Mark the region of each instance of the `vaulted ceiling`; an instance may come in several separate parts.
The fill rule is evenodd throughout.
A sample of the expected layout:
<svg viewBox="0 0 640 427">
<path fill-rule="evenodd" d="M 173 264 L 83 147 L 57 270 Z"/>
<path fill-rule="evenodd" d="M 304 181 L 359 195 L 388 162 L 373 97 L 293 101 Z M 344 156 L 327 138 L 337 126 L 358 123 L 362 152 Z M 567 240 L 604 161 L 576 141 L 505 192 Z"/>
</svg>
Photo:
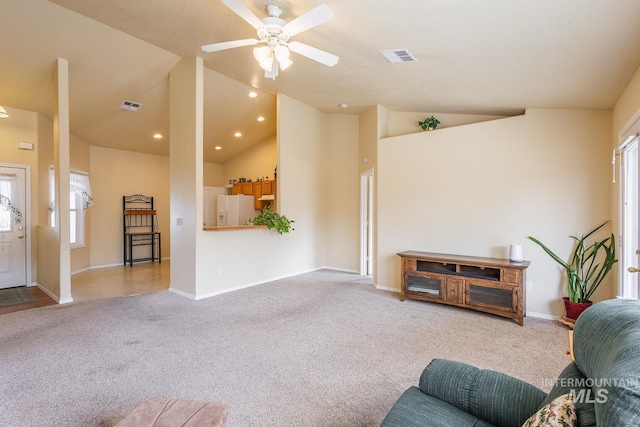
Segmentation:
<svg viewBox="0 0 640 427">
<path fill-rule="evenodd" d="M 71 131 L 90 144 L 168 156 L 169 91 L 168 73 L 180 57 L 197 55 L 205 58 L 205 160 L 220 164 L 275 132 L 275 94 L 279 92 L 326 112 L 356 114 L 371 105 L 380 104 L 392 110 L 511 115 L 528 108 L 611 109 L 640 64 L 640 2 L 633 0 L 580 0 L 495 0 L 480 2 L 475 0 L 323 1 L 334 10 L 335 19 L 295 36 L 296 40 L 340 56 L 339 64 L 330 68 L 292 53 L 293 65 L 274 80 L 264 78 L 249 47 L 205 54 L 200 45 L 255 37 L 255 30 L 218 0 L 149 0 L 4 0 L 0 17 L 0 105 L 34 111 L 52 118 L 51 74 L 56 57 L 70 60 Z M 282 17 L 287 22 L 318 5 L 322 0 L 242 0 L 257 17 L 266 17 L 266 4 L 276 4 L 284 10 Z M 377 51 L 389 49 L 407 49 L 419 60 L 415 63 L 389 64 Z M 124 99 L 142 103 L 142 108 L 136 113 L 119 108 Z M 167 135 L 160 143 L 151 138 L 156 131 Z M 257 99 L 246 96 L 252 89 L 258 93 Z M 243 138 L 232 137 L 237 130 Z M 224 148 L 214 153 L 214 145 Z M 262 114 L 264 122 L 255 121 Z"/>
</svg>

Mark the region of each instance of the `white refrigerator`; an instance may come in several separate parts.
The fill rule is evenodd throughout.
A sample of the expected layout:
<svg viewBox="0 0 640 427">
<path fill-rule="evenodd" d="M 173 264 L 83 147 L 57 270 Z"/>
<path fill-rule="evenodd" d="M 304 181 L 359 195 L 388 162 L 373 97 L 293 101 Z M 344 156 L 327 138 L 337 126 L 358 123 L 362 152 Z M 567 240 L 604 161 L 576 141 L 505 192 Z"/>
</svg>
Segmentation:
<svg viewBox="0 0 640 427">
<path fill-rule="evenodd" d="M 257 216 L 260 213 L 254 209 L 254 196 L 246 195 L 218 195 L 217 208 L 218 212 L 217 219 L 217 226 L 232 226 L 243 225 L 247 219 Z"/>
<path fill-rule="evenodd" d="M 226 188 L 220 187 L 204 186 L 203 197 L 203 226 L 208 227 L 212 227 L 217 225 L 217 195 L 226 195 L 227 193 Z"/>
</svg>

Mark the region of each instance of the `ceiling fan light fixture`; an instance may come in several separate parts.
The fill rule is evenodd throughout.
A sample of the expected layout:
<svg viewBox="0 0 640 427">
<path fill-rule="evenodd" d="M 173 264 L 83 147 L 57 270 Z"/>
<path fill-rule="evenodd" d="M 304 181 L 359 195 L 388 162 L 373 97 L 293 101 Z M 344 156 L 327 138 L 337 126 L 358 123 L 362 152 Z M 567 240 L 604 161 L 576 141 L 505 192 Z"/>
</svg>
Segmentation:
<svg viewBox="0 0 640 427">
<path fill-rule="evenodd" d="M 248 39 L 217 43 L 201 46 L 202 50 L 206 52 L 216 52 L 222 50 L 263 43 L 267 45 L 253 49 L 255 59 L 265 71 L 265 78 L 274 78 L 278 76 L 278 70 L 284 70 L 293 64 L 289 56 L 291 51 L 330 67 L 336 65 L 339 58 L 329 53 L 296 41 L 290 42 L 291 37 L 324 23 L 334 18 L 333 11 L 328 6 L 321 4 L 288 22 L 280 18 L 283 12 L 281 8 L 275 5 L 267 5 L 267 17 L 260 19 L 239 0 L 219 0 L 253 27 L 256 31 L 258 39 Z"/>
<path fill-rule="evenodd" d="M 253 49 L 254 58 L 259 62 L 263 61 L 271 55 L 271 49 L 267 46 L 263 46 L 261 47 L 257 47 Z"/>
<path fill-rule="evenodd" d="M 254 48 L 253 53 L 254 53 L 254 57 L 259 64 L 261 68 L 267 71 L 271 70 L 273 65 L 274 58 L 270 47 L 266 46 L 263 46 L 258 48 Z"/>
<path fill-rule="evenodd" d="M 273 50 L 275 56 L 279 64 L 282 71 L 286 70 L 290 66 L 294 63 L 289 59 L 290 53 L 289 49 L 283 45 L 276 45 Z"/>
<path fill-rule="evenodd" d="M 270 56 L 259 62 L 260 67 L 264 69 L 266 71 L 271 71 L 273 67 L 274 59 L 272 56 Z"/>
<path fill-rule="evenodd" d="M 293 64 L 293 63 L 290 59 L 286 58 L 282 60 L 278 60 L 280 67 L 280 68 L 282 71 L 286 70 L 289 66 Z"/>
<path fill-rule="evenodd" d="M 280 62 L 285 61 L 283 60 L 289 59 L 290 53 L 289 49 L 286 46 L 282 45 L 278 45 L 274 47 L 274 52 L 277 59 Z"/>
</svg>

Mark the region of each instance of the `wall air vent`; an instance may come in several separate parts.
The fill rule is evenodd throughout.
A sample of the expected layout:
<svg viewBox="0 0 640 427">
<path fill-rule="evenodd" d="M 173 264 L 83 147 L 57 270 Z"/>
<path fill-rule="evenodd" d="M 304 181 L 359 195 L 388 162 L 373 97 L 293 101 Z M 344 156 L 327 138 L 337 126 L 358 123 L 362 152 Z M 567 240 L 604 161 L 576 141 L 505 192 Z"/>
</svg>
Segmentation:
<svg viewBox="0 0 640 427">
<path fill-rule="evenodd" d="M 121 108 L 126 110 L 137 111 L 138 111 L 142 104 L 130 101 L 126 101 L 126 100 L 121 104 Z"/>
<path fill-rule="evenodd" d="M 404 49 L 399 49 L 395 50 L 389 50 L 379 51 L 379 53 L 387 59 L 387 61 L 393 64 L 413 62 L 417 62 L 417 60 L 408 50 Z"/>
</svg>

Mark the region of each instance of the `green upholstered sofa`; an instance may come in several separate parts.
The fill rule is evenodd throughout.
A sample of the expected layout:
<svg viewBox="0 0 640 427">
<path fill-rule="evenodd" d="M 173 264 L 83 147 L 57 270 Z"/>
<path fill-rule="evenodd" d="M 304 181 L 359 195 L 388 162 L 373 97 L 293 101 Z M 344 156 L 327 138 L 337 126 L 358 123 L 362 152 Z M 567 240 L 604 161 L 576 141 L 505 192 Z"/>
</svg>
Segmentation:
<svg viewBox="0 0 640 427">
<path fill-rule="evenodd" d="M 418 387 L 410 387 L 394 405 L 382 423 L 382 427 L 403 426 L 430 426 L 481 427 L 486 426 L 519 427 L 537 410 L 563 394 L 572 393 L 575 399 L 579 426 L 640 426 L 640 301 L 616 299 L 597 303 L 585 311 L 576 322 L 574 330 L 574 350 L 575 362 L 569 364 L 560 374 L 549 394 L 528 383 L 498 372 L 479 369 L 463 363 L 444 359 L 435 359 L 423 370 Z"/>
</svg>

